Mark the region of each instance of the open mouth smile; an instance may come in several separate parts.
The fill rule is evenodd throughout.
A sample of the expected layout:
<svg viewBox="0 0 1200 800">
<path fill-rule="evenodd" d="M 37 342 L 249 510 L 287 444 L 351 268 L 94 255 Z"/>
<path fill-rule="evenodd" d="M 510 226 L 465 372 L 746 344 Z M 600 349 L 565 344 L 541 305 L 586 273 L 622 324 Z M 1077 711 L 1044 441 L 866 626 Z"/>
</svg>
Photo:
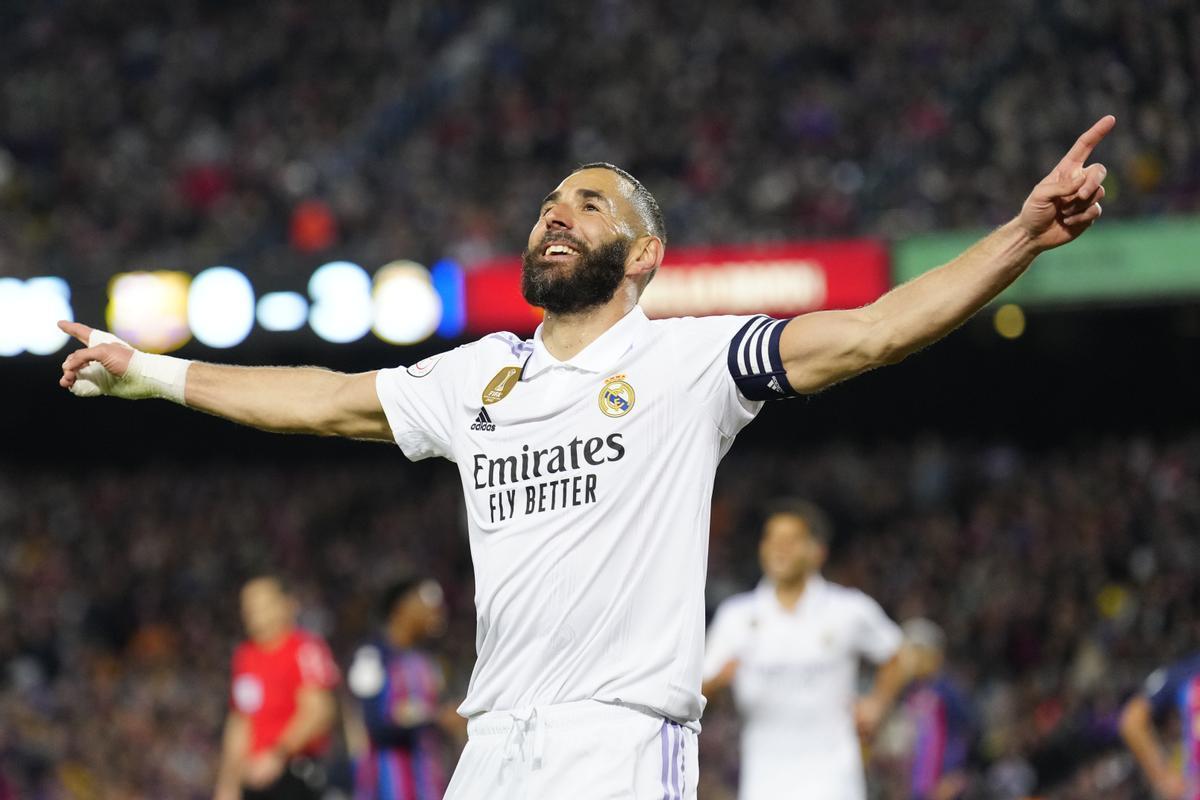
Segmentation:
<svg viewBox="0 0 1200 800">
<path fill-rule="evenodd" d="M 542 253 L 543 257 L 549 260 L 564 260 L 576 257 L 580 254 L 578 250 L 571 246 L 563 243 L 552 243 L 544 247 Z"/>
</svg>

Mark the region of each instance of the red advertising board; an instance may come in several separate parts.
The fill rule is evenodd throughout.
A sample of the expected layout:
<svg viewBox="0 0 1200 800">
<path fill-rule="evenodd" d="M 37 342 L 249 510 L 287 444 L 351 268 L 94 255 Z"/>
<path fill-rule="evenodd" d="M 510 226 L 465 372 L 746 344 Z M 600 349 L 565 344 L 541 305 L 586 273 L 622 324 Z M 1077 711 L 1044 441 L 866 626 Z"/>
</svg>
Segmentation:
<svg viewBox="0 0 1200 800">
<path fill-rule="evenodd" d="M 870 240 L 668 249 L 664 264 L 640 301 L 650 317 L 697 316 L 726 313 L 764 313 L 783 317 L 816 310 L 857 307 L 874 300 L 889 289 L 887 250 L 882 243 Z M 465 284 L 466 330 L 474 334 L 500 330 L 527 333 L 535 328 L 542 314 L 528 306 L 520 294 L 520 260 L 508 259 L 482 263 L 467 271 Z"/>
<path fill-rule="evenodd" d="M 466 272 L 464 283 L 465 305 L 465 331 L 469 333 L 482 334 L 498 331 L 509 331 L 523 334 L 532 332 L 540 322 L 543 312 L 526 304 L 521 292 L 521 263 L 519 258 L 482 262 Z"/>
</svg>

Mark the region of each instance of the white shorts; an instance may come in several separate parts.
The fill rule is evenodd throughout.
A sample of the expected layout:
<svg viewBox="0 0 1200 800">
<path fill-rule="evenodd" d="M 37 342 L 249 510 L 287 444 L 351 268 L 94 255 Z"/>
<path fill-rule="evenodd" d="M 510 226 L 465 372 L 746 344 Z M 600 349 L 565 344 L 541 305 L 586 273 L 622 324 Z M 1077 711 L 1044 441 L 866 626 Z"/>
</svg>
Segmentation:
<svg viewBox="0 0 1200 800">
<path fill-rule="evenodd" d="M 866 790 L 863 768 L 857 753 L 847 758 L 842 748 L 832 746 L 819 755 L 781 752 L 742 753 L 738 800 L 777 800 L 794 797 L 803 800 L 866 800 Z"/>
<path fill-rule="evenodd" d="M 518 710 L 489 712 L 472 718 L 467 725 L 469 738 L 445 795 L 448 800 L 695 800 L 698 775 L 696 732 L 678 723 L 629 707 L 590 700 Z"/>
</svg>

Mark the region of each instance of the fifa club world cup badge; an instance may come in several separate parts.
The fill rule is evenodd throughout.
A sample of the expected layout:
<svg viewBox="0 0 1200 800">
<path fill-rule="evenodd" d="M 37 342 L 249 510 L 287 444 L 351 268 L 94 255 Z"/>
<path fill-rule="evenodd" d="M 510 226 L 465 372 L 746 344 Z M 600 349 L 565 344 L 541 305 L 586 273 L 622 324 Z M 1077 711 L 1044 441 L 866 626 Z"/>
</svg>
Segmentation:
<svg viewBox="0 0 1200 800">
<path fill-rule="evenodd" d="M 600 392 L 598 400 L 600 409 L 606 416 L 615 418 L 624 416 L 633 408 L 635 401 L 635 393 L 632 387 L 625 379 L 626 375 L 620 374 L 608 378 Z"/>
<path fill-rule="evenodd" d="M 487 405 L 497 403 L 509 394 L 518 381 L 522 370 L 520 366 L 509 366 L 500 370 L 484 389 L 482 395 L 482 404 Z"/>
</svg>

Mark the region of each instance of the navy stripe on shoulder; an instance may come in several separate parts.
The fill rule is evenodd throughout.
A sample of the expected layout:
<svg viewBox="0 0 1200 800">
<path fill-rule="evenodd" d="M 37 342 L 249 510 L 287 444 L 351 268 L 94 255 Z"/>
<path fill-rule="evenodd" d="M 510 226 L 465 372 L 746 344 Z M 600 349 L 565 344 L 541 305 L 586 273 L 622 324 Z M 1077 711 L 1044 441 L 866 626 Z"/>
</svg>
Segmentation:
<svg viewBox="0 0 1200 800">
<path fill-rule="evenodd" d="M 780 341 L 783 330 L 790 320 L 776 320 L 760 314 L 746 322 L 730 341 L 727 359 L 728 369 L 739 390 L 747 399 L 761 401 L 794 397 L 799 395 L 788 382 L 780 351 Z"/>
</svg>

